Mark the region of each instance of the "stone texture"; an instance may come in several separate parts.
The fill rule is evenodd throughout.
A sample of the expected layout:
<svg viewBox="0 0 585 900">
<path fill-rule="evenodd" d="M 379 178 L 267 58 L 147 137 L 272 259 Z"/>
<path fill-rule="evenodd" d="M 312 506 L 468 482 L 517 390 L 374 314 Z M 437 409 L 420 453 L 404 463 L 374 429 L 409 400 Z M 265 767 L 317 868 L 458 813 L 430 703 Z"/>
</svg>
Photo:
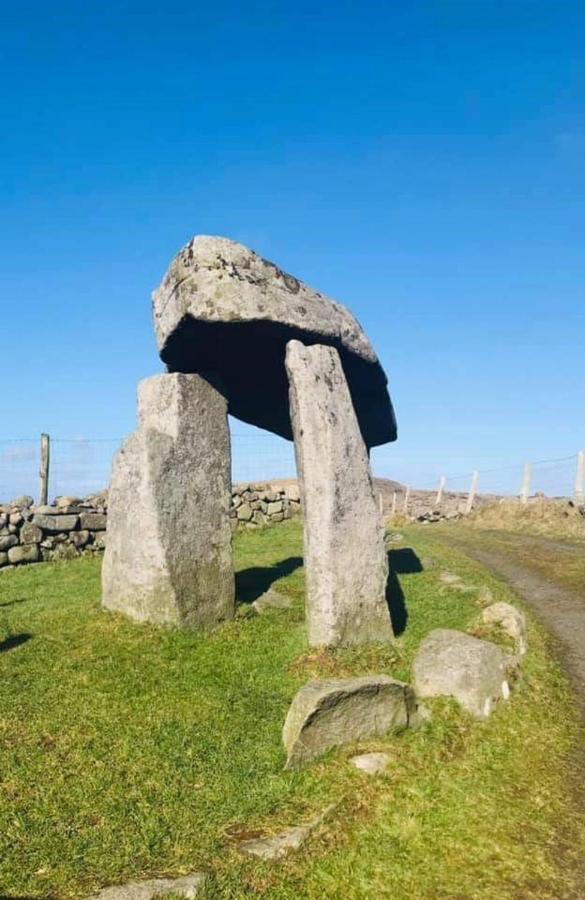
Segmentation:
<svg viewBox="0 0 585 900">
<path fill-rule="evenodd" d="M 4 566 L 8 565 L 9 561 L 7 552 L 0 552 L 0 568 L 4 567 Z"/>
<path fill-rule="evenodd" d="M 382 773 L 389 765 L 391 758 L 388 754 L 381 752 L 372 752 L 358 755 L 351 758 L 351 762 L 354 767 L 368 775 L 376 775 Z"/>
<path fill-rule="evenodd" d="M 107 524 L 107 517 L 105 514 L 101 514 L 88 512 L 82 512 L 79 518 L 79 522 L 81 530 L 98 531 L 106 530 Z"/>
<path fill-rule="evenodd" d="M 310 646 L 332 646 L 391 640 L 393 636 L 386 596 L 388 567 L 381 516 L 373 493 L 368 454 L 359 430 L 351 398 L 337 352 L 334 348 L 317 345 L 307 347 L 297 341 L 291 341 L 287 347 L 286 366 L 290 382 L 290 402 L 295 441 L 295 452 L 304 513 L 304 548 L 306 583 L 306 606 Z"/>
<path fill-rule="evenodd" d="M 321 680 L 311 681 L 296 694 L 287 715 L 283 730 L 283 740 L 287 753 L 287 768 L 297 767 L 330 749 L 359 739 L 383 735 L 393 729 L 403 729 L 408 726 L 410 713 L 415 709 L 414 695 L 409 686 L 384 675 L 374 675 L 355 678 L 331 681 Z"/>
<path fill-rule="evenodd" d="M 125 885 L 109 887 L 92 896 L 91 900 L 154 900 L 167 895 L 172 895 L 189 900 L 200 896 L 205 884 L 206 876 L 202 873 L 195 873 L 190 875 L 174 878 L 158 878 L 136 882 L 132 882 Z"/>
<path fill-rule="evenodd" d="M 258 613 L 262 613 L 268 609 L 286 609 L 291 607 L 293 602 L 291 597 L 281 594 L 274 590 L 269 589 L 254 601 L 251 605 L 254 610 Z"/>
<path fill-rule="evenodd" d="M 23 544 L 37 544 L 41 543 L 43 536 L 43 530 L 33 523 L 27 522 L 22 527 L 20 531 L 20 542 Z"/>
<path fill-rule="evenodd" d="M 71 531 L 76 528 L 80 518 L 76 515 L 64 515 L 44 514 L 35 513 L 32 523 L 40 528 L 45 532 L 52 533 L 60 533 L 66 531 Z"/>
<path fill-rule="evenodd" d="M 18 538 L 12 534 L 6 535 L 0 535 L 0 551 L 5 551 L 17 545 L 18 543 Z"/>
<path fill-rule="evenodd" d="M 488 607 L 483 611 L 482 618 L 485 623 L 490 625 L 494 624 L 498 626 L 515 641 L 517 651 L 520 655 L 524 655 L 527 650 L 527 638 L 526 619 L 523 613 L 512 605 L 504 602 L 497 602 Z"/>
<path fill-rule="evenodd" d="M 347 309 L 282 271 L 247 248 L 224 238 L 197 236 L 178 253 L 153 297 L 155 331 L 161 357 L 171 371 L 194 372 L 218 372 L 224 385 L 231 415 L 290 439 L 292 435 L 287 399 L 288 387 L 284 366 L 286 343 L 292 338 L 334 346 L 338 349 L 354 401 L 365 441 L 370 447 L 396 439 L 396 424 L 387 388 L 387 380 L 374 351 L 359 324 Z M 262 353 L 250 353 L 250 347 L 262 347 Z"/>
<path fill-rule="evenodd" d="M 139 384 L 139 428 L 123 445 L 114 462 L 109 499 L 108 537 L 102 572 L 103 604 L 109 609 L 125 613 L 136 620 L 187 627 L 210 627 L 234 615 L 234 580 L 229 519 L 231 495 L 230 450 L 226 400 L 210 383 L 196 375 L 173 374 L 150 377 Z"/>
<path fill-rule="evenodd" d="M 418 697 L 451 696 L 472 715 L 478 718 L 486 718 L 492 711 L 495 703 L 509 697 L 509 680 L 516 668 L 516 660 L 494 644 L 451 629 L 438 629 L 431 632 L 420 645 L 412 666 L 413 686 Z"/>
<path fill-rule="evenodd" d="M 280 859 L 299 849 L 310 835 L 325 819 L 335 807 L 334 803 L 326 808 L 321 814 L 305 825 L 295 826 L 288 828 L 273 836 L 243 840 L 238 845 L 239 852 L 246 856 L 250 856 L 268 861 Z"/>
<path fill-rule="evenodd" d="M 17 564 L 35 562 L 39 560 L 40 556 L 39 549 L 37 544 L 31 544 L 27 545 L 22 545 L 11 547 L 8 551 L 8 557 L 11 564 Z"/>
</svg>

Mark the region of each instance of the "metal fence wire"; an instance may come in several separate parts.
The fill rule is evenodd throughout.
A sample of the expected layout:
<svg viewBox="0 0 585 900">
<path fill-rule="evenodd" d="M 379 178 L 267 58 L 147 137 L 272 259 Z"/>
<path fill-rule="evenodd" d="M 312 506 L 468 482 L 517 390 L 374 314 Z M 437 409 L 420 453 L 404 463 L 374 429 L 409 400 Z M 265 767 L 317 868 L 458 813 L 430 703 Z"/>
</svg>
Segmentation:
<svg viewBox="0 0 585 900">
<path fill-rule="evenodd" d="M 93 439 L 69 439 L 51 438 L 50 457 L 49 498 L 62 495 L 85 496 L 97 493 L 108 485 L 113 457 L 122 442 L 119 438 Z M 293 444 L 265 431 L 245 431 L 232 422 L 232 478 L 235 483 L 268 481 L 296 477 Z M 32 438 L 0 439 L 0 502 L 26 494 L 39 498 L 40 439 Z M 578 453 L 556 459 L 538 460 L 528 466 L 529 495 L 541 493 L 549 497 L 571 497 L 575 495 Z M 513 496 L 519 496 L 528 471 L 525 463 L 516 463 L 478 471 L 477 493 Z M 375 452 L 372 456 L 373 475 L 406 483 L 398 467 L 394 468 L 389 448 L 381 448 L 384 452 Z M 471 471 L 444 476 L 444 490 L 465 493 L 469 490 L 473 475 Z M 433 483 L 417 484 L 412 487 L 434 489 L 440 481 L 438 474 Z"/>
</svg>

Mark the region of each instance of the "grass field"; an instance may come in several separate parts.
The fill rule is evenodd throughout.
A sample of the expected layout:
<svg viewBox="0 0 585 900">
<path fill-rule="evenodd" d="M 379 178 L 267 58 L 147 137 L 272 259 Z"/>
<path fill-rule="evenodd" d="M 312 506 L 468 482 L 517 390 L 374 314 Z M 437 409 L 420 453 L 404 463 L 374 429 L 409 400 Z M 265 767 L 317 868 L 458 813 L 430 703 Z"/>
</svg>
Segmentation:
<svg viewBox="0 0 585 900">
<path fill-rule="evenodd" d="M 304 639 L 301 534 L 298 522 L 236 536 L 239 606 L 238 617 L 209 636 L 138 625 L 100 610 L 99 560 L 91 559 L 29 567 L 0 576 L 0 897 L 80 898 L 105 885 L 153 875 L 208 871 L 210 898 L 439 898 L 578 898 L 581 884 L 577 863 L 585 848 L 582 817 L 571 800 L 571 752 L 578 735 L 577 715 L 564 679 L 549 655 L 541 629 L 532 623 L 524 677 L 509 703 L 499 707 L 486 723 L 473 722 L 448 702 L 432 703 L 433 719 L 418 731 L 359 744 L 359 749 L 385 749 L 393 758 L 385 775 L 368 780 L 347 762 L 356 747 L 333 752 L 302 772 L 284 771 L 280 731 L 292 695 L 309 677 L 383 671 L 408 681 L 411 659 L 422 637 L 433 627 L 474 628 L 479 611 L 477 594 L 455 591 L 437 580 L 443 566 L 460 573 L 468 585 L 489 585 L 496 599 L 510 599 L 505 587 L 424 529 L 404 531 L 407 546 L 433 561 L 425 570 L 396 575 L 393 588 L 394 619 L 401 633 L 394 647 L 375 646 L 332 653 L 309 653 Z M 237 855 L 234 839 L 245 831 L 272 832 L 304 821 L 334 801 L 338 807 L 300 852 L 279 863 L 260 863 Z M 274 581 L 295 600 L 291 610 L 273 610 L 259 617 L 250 614 L 248 602 Z M 412 552 L 393 551 L 395 569 L 414 570 Z"/>
</svg>

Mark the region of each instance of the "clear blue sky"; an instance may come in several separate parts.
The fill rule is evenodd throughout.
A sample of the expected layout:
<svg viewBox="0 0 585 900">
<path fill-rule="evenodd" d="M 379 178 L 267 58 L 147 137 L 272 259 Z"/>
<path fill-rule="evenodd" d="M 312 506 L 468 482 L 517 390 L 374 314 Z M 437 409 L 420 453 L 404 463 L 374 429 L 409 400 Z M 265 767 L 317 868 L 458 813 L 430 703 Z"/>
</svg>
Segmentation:
<svg viewBox="0 0 585 900">
<path fill-rule="evenodd" d="M 120 437 L 134 427 L 136 380 L 160 370 L 150 319 L 150 296 L 175 252 L 195 233 L 222 234 L 241 241 L 350 307 L 367 329 L 387 371 L 399 421 L 399 442 L 375 456 L 384 473 L 424 485 L 442 471 L 459 472 L 575 453 L 585 442 L 585 253 L 585 4 L 579 0 L 439 0 L 227 2 L 5 2 L 1 2 L 2 130 L 0 146 L 2 378 L 0 438 L 27 437 L 45 430 L 58 437 Z"/>
</svg>

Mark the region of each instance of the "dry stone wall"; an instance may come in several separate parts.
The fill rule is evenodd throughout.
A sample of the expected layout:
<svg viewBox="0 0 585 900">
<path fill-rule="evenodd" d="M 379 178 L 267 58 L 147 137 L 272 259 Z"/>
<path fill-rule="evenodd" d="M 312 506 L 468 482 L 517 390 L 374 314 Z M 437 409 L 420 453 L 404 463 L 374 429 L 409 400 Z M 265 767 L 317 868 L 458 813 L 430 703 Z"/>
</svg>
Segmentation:
<svg viewBox="0 0 585 900">
<path fill-rule="evenodd" d="M 105 550 L 108 506 L 108 491 L 84 498 L 60 497 L 50 506 L 36 506 L 30 496 L 18 497 L 7 503 L 0 503 L 0 570 L 23 564 L 59 559 L 72 558 L 81 554 L 99 552 Z M 232 529 L 241 528 L 254 529 L 290 518 L 300 512 L 300 498 L 296 482 L 241 484 L 233 486 L 230 518 Z"/>
</svg>

